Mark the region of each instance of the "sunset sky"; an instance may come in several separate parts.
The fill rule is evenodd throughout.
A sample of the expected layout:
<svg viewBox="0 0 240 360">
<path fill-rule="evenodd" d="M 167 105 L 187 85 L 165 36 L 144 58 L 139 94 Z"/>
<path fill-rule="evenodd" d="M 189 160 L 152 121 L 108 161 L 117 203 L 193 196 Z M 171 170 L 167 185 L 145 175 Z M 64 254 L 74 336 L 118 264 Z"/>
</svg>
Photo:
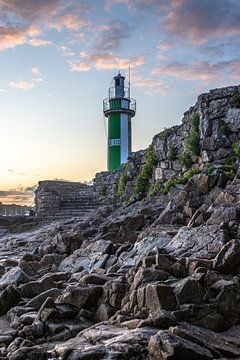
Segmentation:
<svg viewBox="0 0 240 360">
<path fill-rule="evenodd" d="M 0 144 L 0 201 L 7 203 L 32 203 L 32 190 L 39 180 L 50 179 L 63 179 L 82 181 L 93 179 L 95 173 L 106 169 L 106 140 L 102 110 L 102 100 L 106 97 L 112 78 L 120 71 L 127 76 L 129 65 L 131 69 L 132 96 L 137 100 L 137 114 L 133 121 L 133 150 L 143 149 L 149 145 L 153 136 L 164 128 L 181 122 L 183 112 L 196 102 L 196 96 L 213 88 L 239 84 L 240 70 L 240 0 L 64 0 L 0 0 Z"/>
</svg>

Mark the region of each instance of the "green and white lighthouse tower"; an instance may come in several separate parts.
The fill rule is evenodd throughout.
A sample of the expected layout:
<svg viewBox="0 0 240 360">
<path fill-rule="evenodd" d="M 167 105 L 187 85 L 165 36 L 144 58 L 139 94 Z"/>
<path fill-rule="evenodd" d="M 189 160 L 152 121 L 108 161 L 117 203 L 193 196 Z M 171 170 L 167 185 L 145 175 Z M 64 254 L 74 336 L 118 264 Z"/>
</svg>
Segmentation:
<svg viewBox="0 0 240 360">
<path fill-rule="evenodd" d="M 130 82 L 128 87 L 124 86 L 125 77 L 120 74 L 114 77 L 114 87 L 109 87 L 109 96 L 103 102 L 103 110 L 104 114 L 108 119 L 108 170 L 114 170 L 119 168 L 121 164 L 126 163 L 130 152 L 132 151 L 131 126 L 131 118 L 135 116 L 136 110 L 136 100 L 130 98 Z"/>
</svg>

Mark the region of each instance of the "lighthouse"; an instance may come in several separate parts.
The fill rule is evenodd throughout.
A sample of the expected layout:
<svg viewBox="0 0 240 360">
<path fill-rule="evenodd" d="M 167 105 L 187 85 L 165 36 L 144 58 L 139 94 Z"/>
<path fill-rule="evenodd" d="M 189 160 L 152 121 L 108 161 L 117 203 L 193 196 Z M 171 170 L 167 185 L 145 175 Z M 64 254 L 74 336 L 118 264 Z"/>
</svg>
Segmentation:
<svg viewBox="0 0 240 360">
<path fill-rule="evenodd" d="M 128 87 L 125 87 L 125 77 L 120 74 L 114 77 L 114 86 L 109 88 L 108 98 L 103 100 L 103 111 L 106 118 L 107 116 L 108 126 L 108 170 L 115 170 L 119 168 L 121 164 L 126 163 L 130 152 L 132 151 L 131 124 L 131 119 L 135 116 L 136 110 L 136 100 L 130 98 L 130 81 Z"/>
</svg>

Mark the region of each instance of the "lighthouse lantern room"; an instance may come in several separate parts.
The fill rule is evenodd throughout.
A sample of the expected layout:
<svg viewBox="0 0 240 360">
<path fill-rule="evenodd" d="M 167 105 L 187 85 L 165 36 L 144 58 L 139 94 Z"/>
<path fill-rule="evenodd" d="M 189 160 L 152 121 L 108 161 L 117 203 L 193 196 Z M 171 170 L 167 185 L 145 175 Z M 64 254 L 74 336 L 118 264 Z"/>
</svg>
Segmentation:
<svg viewBox="0 0 240 360">
<path fill-rule="evenodd" d="M 126 163 L 130 152 L 132 151 L 131 126 L 131 118 L 135 116 L 136 110 L 136 100 L 130 98 L 130 82 L 129 87 L 125 87 L 124 82 L 126 78 L 119 73 L 118 75 L 114 77 L 114 87 L 109 87 L 109 96 L 103 102 L 103 111 L 108 120 L 108 170 L 115 170 L 119 168 L 121 164 Z"/>
</svg>

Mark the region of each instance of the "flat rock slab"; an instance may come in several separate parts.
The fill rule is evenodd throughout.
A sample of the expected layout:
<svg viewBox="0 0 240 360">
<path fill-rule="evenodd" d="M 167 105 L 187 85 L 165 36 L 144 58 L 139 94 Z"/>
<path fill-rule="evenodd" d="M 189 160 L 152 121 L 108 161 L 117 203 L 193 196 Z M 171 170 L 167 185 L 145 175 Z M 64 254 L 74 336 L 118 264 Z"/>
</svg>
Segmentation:
<svg viewBox="0 0 240 360">
<path fill-rule="evenodd" d="M 4 334 L 6 332 L 13 330 L 13 329 L 10 325 L 10 323 L 6 315 L 2 315 L 4 316 L 0 316 L 0 334 Z"/>
<path fill-rule="evenodd" d="M 203 225 L 196 228 L 186 227 L 182 227 L 179 231 L 177 235 L 173 237 L 172 241 L 166 246 L 166 250 L 172 255 L 178 257 L 198 257 L 213 258 L 220 250 L 222 246 L 226 243 L 226 239 L 224 231 L 220 231 L 219 225 Z"/>
</svg>

